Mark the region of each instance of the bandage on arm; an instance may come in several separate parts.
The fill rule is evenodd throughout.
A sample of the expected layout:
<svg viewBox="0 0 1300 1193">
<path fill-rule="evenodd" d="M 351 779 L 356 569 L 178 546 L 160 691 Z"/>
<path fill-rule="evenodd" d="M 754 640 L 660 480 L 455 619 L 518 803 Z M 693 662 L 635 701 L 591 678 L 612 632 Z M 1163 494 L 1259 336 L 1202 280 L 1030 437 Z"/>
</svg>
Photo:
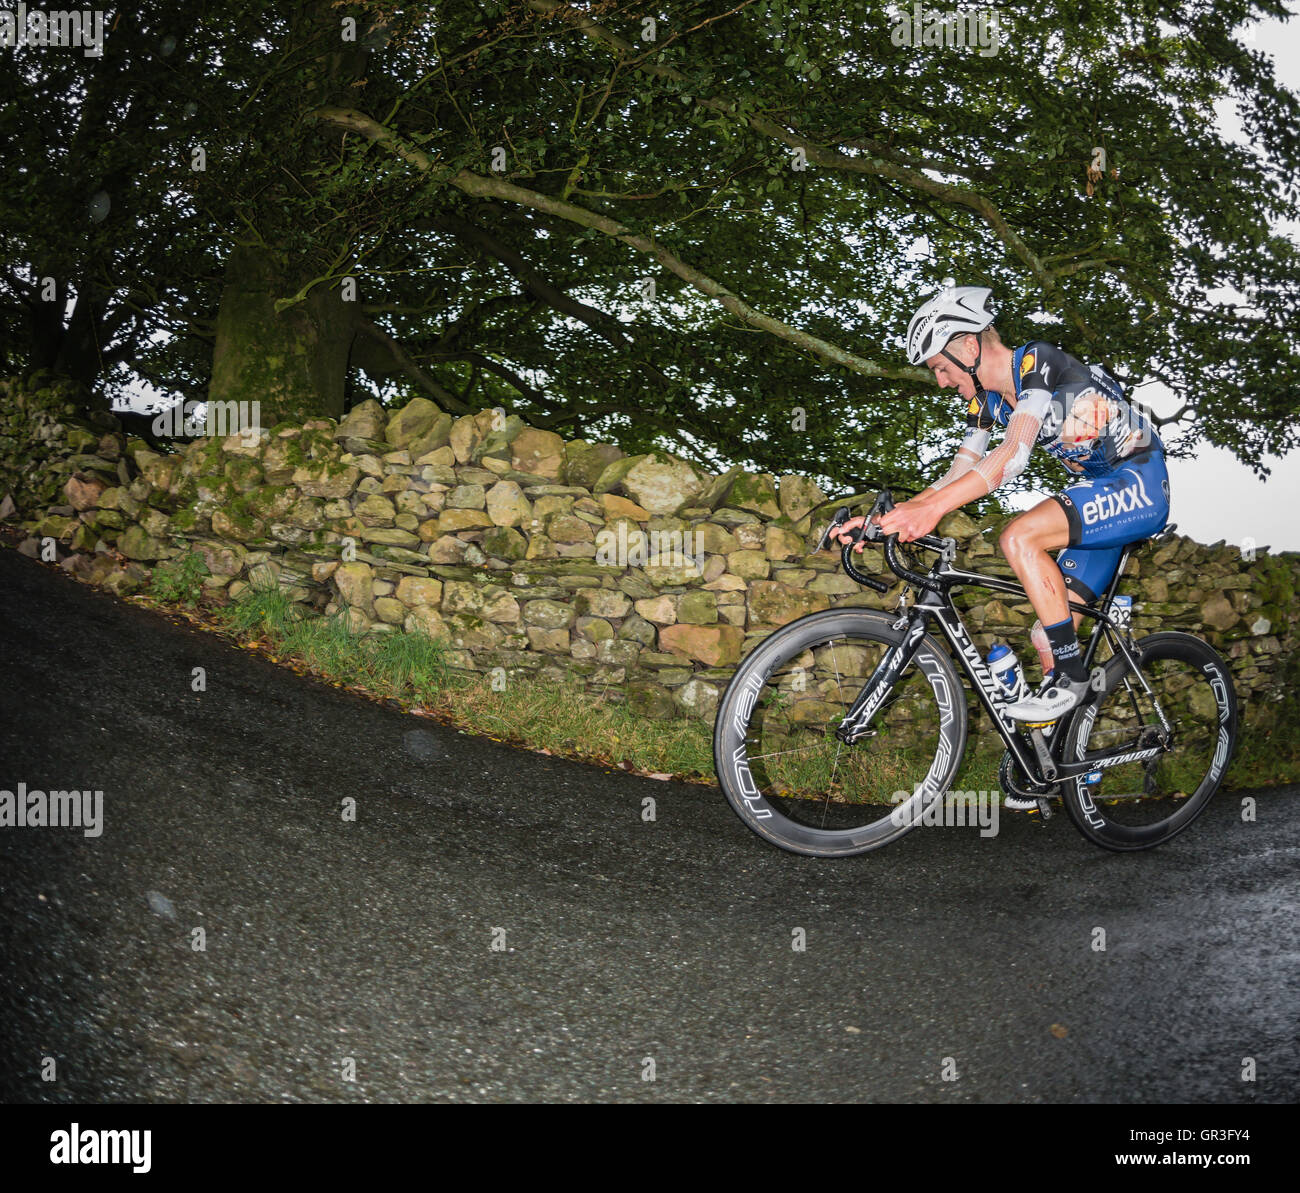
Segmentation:
<svg viewBox="0 0 1300 1193">
<path fill-rule="evenodd" d="M 967 433 L 947 472 L 939 479 L 929 486 L 929 490 L 938 490 L 965 475 L 982 459 L 989 439 L 989 431 L 972 427 Z"/>
<path fill-rule="evenodd" d="M 1002 442 L 974 466 L 974 470 L 985 482 L 990 492 L 1019 474 L 1024 468 L 1038 435 L 1051 394 L 1044 391 L 1032 394 L 1023 394 L 1008 423 L 1006 434 Z"/>
</svg>

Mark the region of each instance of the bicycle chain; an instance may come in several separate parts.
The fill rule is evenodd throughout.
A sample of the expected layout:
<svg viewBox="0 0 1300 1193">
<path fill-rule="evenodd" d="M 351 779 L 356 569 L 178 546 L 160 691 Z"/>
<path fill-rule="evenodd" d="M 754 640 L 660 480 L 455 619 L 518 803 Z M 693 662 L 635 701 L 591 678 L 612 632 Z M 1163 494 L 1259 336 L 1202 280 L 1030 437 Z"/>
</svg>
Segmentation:
<svg viewBox="0 0 1300 1193">
<path fill-rule="evenodd" d="M 1029 782 L 1028 777 L 1024 775 L 1025 789 L 1013 780 L 1013 774 L 1023 774 L 1019 765 L 1009 751 L 1004 751 L 998 774 L 999 781 L 1006 792 L 1020 799 L 1041 799 L 1054 793 L 1054 786 L 1048 786 L 1035 791 Z"/>
</svg>

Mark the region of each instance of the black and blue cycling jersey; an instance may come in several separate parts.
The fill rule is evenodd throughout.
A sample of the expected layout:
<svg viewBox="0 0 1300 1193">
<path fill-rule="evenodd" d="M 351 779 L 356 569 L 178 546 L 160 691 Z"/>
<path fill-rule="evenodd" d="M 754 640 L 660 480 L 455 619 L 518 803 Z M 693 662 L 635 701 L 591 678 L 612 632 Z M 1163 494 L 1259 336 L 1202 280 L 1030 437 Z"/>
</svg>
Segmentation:
<svg viewBox="0 0 1300 1193">
<path fill-rule="evenodd" d="M 1014 350 L 1012 367 L 1018 408 L 1028 408 L 1043 418 L 1036 445 L 1091 478 L 1112 474 L 1125 462 L 1151 451 L 1164 452 L 1163 444 L 1149 420 L 1125 398 L 1122 386 L 1103 365 L 1086 365 L 1054 345 L 1037 340 Z M 967 428 L 989 431 L 995 426 L 1006 427 L 1014 408 L 997 391 L 989 391 L 969 403 Z M 1095 438 L 1078 438 L 1097 422 Z"/>
<path fill-rule="evenodd" d="M 1016 390 L 1016 409 L 1027 409 L 1043 419 L 1035 443 L 1084 477 L 1054 496 L 1069 522 L 1069 546 L 1056 557 L 1068 587 L 1090 602 L 1108 586 L 1124 545 L 1158 532 L 1169 519 L 1169 485 L 1162 442 L 1148 418 L 1125 398 L 1121 384 L 1101 365 L 1086 365 L 1055 346 L 1037 340 L 1014 350 L 1012 367 Z M 994 425 L 1006 428 L 1014 407 L 1000 393 L 990 391 L 972 400 L 968 408 L 967 442 L 981 451 Z"/>
</svg>

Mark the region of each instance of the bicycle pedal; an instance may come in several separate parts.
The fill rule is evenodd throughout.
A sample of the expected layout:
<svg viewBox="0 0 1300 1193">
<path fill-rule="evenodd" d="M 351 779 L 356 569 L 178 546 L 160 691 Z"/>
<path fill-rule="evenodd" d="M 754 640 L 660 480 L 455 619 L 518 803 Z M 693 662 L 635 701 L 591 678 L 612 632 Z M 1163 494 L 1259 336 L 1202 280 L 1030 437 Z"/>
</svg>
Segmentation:
<svg viewBox="0 0 1300 1193">
<path fill-rule="evenodd" d="M 1052 818 L 1053 814 L 1049 800 L 1045 798 L 1041 798 L 1037 799 L 1038 809 L 1044 823 Z"/>
</svg>

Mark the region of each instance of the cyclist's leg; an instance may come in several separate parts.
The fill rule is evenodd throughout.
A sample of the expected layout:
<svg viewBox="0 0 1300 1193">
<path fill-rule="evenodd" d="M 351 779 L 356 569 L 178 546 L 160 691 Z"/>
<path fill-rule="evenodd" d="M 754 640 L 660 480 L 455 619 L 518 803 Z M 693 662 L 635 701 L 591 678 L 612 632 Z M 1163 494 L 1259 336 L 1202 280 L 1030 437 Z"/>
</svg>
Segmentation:
<svg viewBox="0 0 1300 1193">
<path fill-rule="evenodd" d="M 1056 564 L 1062 572 L 1071 603 L 1075 605 L 1093 604 L 1104 591 L 1114 574 L 1122 551 L 1120 547 L 1069 547 L 1058 554 Z M 1045 670 L 1051 669 L 1054 661 L 1041 622 L 1034 627 L 1031 637 L 1039 651 Z M 1076 633 L 1083 615 L 1075 612 L 1074 621 Z"/>
<path fill-rule="evenodd" d="M 1043 626 L 1057 624 L 1071 616 L 1070 605 L 1084 603 L 1085 597 L 1076 598 L 1067 591 L 1065 576 L 1048 552 L 1066 546 L 1069 538 L 1069 522 L 1061 506 L 1055 499 L 1048 499 L 1008 523 L 1000 538 L 1000 546 L 1016 574 L 1025 587 L 1039 619 L 1031 633 L 1031 641 L 1038 653 L 1044 674 L 1054 669 L 1055 660 Z M 1076 630 L 1082 615 L 1074 612 L 1072 618 Z"/>
<path fill-rule="evenodd" d="M 1095 603 L 1113 579 L 1124 546 L 1157 532 L 1168 521 L 1169 505 L 1167 472 L 1162 454 L 1156 453 L 1123 467 L 1110 476 L 1085 480 L 1071 486 L 1052 500 L 1060 506 L 1069 524 L 1069 545 L 1056 558 L 1072 601 Z"/>
</svg>

